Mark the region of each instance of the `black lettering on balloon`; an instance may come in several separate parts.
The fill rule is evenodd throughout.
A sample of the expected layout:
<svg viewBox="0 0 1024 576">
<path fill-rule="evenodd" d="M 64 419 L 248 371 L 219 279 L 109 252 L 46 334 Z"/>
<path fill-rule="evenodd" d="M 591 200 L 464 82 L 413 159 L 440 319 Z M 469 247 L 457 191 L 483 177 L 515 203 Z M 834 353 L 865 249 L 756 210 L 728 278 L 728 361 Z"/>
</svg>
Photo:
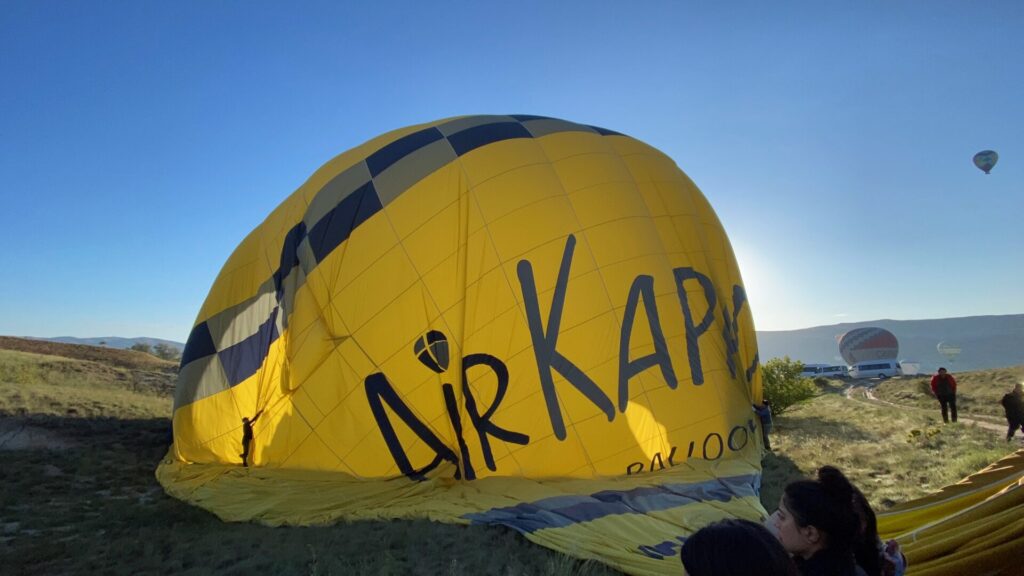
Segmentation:
<svg viewBox="0 0 1024 576">
<path fill-rule="evenodd" d="M 695 443 L 694 441 L 690 441 L 688 448 L 687 459 L 691 458 L 693 455 L 695 447 Z"/>
<path fill-rule="evenodd" d="M 653 472 L 655 469 L 662 470 L 666 467 L 660 452 L 658 452 L 652 457 L 650 469 Z"/>
<path fill-rule="evenodd" d="M 736 374 L 736 363 L 733 356 L 738 355 L 739 347 L 739 336 L 738 315 L 745 299 L 745 294 L 739 285 L 733 285 L 733 310 L 731 314 L 727 305 L 722 307 L 723 321 L 723 328 L 722 335 L 726 353 L 726 363 L 732 377 L 735 378 Z"/>
<path fill-rule="evenodd" d="M 626 473 L 628 475 L 639 473 L 644 471 L 644 464 L 641 462 L 635 462 L 627 466 Z"/>
<path fill-rule="evenodd" d="M 507 430 L 490 421 L 491 418 L 506 394 L 509 381 L 509 374 L 506 365 L 496 357 L 486 354 L 470 354 L 463 358 L 463 389 L 467 411 L 475 428 L 479 435 L 481 447 L 487 467 L 492 471 L 497 471 L 488 436 L 489 435 L 504 441 L 522 445 L 529 444 L 529 436 L 524 434 Z M 493 402 L 481 416 L 475 398 L 469 386 L 468 369 L 476 366 L 487 366 L 493 371 L 497 379 L 497 388 Z M 469 474 L 468 455 L 463 454 L 467 464 L 467 477 Z"/>
<path fill-rule="evenodd" d="M 476 479 L 475 471 L 472 466 L 468 449 L 463 436 L 461 419 L 459 415 L 458 408 L 453 386 L 450 384 L 446 383 L 442 385 L 442 389 L 446 407 L 450 420 L 453 426 L 460 449 L 462 460 L 465 470 L 465 475 L 467 480 L 472 480 Z"/>
<path fill-rule="evenodd" d="M 759 364 L 759 354 L 755 353 L 753 360 L 751 364 L 746 371 L 746 376 L 747 382 L 751 382 L 753 377 L 754 372 Z"/>
<path fill-rule="evenodd" d="M 716 460 L 721 457 L 724 451 L 724 444 L 721 435 L 716 432 L 713 432 L 705 438 L 703 445 L 703 458 L 706 460 Z M 717 439 L 717 454 L 713 457 L 709 458 L 708 445 L 708 441 L 713 438 Z"/>
<path fill-rule="evenodd" d="M 423 480 L 425 474 L 437 467 L 443 459 L 456 465 L 455 478 L 460 479 L 459 459 L 451 449 L 447 446 L 422 422 L 418 419 L 400 398 L 383 373 L 375 373 L 368 376 L 364 382 L 367 398 L 372 412 L 392 457 L 402 473 L 411 479 Z M 419 469 L 414 469 L 408 459 L 384 407 L 385 403 L 415 434 L 435 452 L 436 456 L 429 464 Z"/>
<path fill-rule="evenodd" d="M 619 391 L 618 396 L 620 412 L 625 412 L 628 403 L 630 379 L 653 366 L 659 366 L 663 377 L 670 389 L 674 389 L 679 385 L 671 363 L 666 342 L 660 322 L 656 305 L 654 287 L 654 277 L 647 275 L 640 275 L 635 278 L 628 295 L 620 331 L 619 364 Z M 643 303 L 655 349 L 654 353 L 629 361 L 630 341 L 638 304 Z"/>
<path fill-rule="evenodd" d="M 723 325 L 722 336 L 725 347 L 725 353 L 726 363 L 731 377 L 735 378 L 736 374 L 736 364 L 734 357 L 738 352 L 739 347 L 737 334 L 738 330 L 738 326 L 734 324 L 727 306 L 723 306 L 722 310 L 723 318 Z"/>
<path fill-rule="evenodd" d="M 701 385 L 704 381 L 701 363 L 698 338 L 708 330 L 713 320 L 717 299 L 711 279 L 705 275 L 687 266 L 673 269 L 676 284 L 676 288 L 684 316 L 687 351 L 693 384 Z M 700 323 L 695 326 L 685 287 L 686 280 L 697 280 L 704 292 L 705 299 L 708 305 L 706 313 Z"/>
<path fill-rule="evenodd" d="M 554 434 L 560 440 L 564 440 L 567 435 L 551 371 L 555 370 L 597 407 L 603 411 L 610 422 L 615 418 L 615 411 L 613 403 L 591 378 L 556 350 L 558 334 L 565 301 L 571 263 L 576 241 L 574 235 L 568 235 L 549 312 L 546 332 L 541 316 L 537 290 L 531 263 L 525 259 L 518 262 L 517 270 L 541 384 Z"/>
<path fill-rule="evenodd" d="M 672 445 L 670 453 L 668 457 L 668 463 L 670 467 L 675 466 L 674 459 L 675 453 L 676 455 L 677 447 Z"/>
<path fill-rule="evenodd" d="M 727 441 L 729 449 L 733 451 L 738 451 L 745 447 L 749 440 L 749 437 L 746 429 L 741 425 L 732 428 L 728 436 L 728 440 Z M 734 444 L 734 438 L 737 432 L 742 432 L 742 444 Z"/>
</svg>

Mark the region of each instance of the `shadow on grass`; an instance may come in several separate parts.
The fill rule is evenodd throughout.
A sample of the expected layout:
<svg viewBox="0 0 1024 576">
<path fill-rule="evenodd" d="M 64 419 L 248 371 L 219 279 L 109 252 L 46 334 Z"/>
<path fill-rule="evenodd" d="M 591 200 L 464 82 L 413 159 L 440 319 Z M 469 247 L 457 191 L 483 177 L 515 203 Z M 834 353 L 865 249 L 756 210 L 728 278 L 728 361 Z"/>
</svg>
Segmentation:
<svg viewBox="0 0 1024 576">
<path fill-rule="evenodd" d="M 618 572 L 600 563 L 583 562 L 530 543 L 516 533 L 503 528 L 444 524 L 427 521 L 364 521 L 320 527 L 271 527 L 250 523 L 226 523 L 207 512 L 166 496 L 153 474 L 170 441 L 169 419 L 131 420 L 45 416 L 12 417 L 0 413 L 0 423 L 35 427 L 75 442 L 67 449 L 8 450 L 0 453 L 0 565 L 4 574 L 392 574 L 504 574 L 545 574 L 610 575 Z"/>
<path fill-rule="evenodd" d="M 844 442 L 864 442 L 876 440 L 878 435 L 855 424 L 834 419 L 830 419 L 817 416 L 787 416 L 775 426 L 780 429 L 784 429 L 789 434 L 810 434 L 817 438 L 828 440 L 838 440 Z"/>
<path fill-rule="evenodd" d="M 777 509 L 779 500 L 786 485 L 791 481 L 806 478 L 806 474 L 797 466 L 793 460 L 786 456 L 775 452 L 768 452 L 762 460 L 762 481 L 760 499 L 762 506 L 770 513 Z"/>
</svg>

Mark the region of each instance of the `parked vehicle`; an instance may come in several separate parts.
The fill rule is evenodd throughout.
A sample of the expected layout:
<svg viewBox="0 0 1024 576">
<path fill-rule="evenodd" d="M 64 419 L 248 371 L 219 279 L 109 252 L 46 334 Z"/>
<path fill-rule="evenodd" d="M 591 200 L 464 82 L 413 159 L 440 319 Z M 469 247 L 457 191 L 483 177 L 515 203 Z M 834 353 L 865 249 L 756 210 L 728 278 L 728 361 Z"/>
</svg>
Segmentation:
<svg viewBox="0 0 1024 576">
<path fill-rule="evenodd" d="M 834 366 L 827 366 L 820 369 L 818 375 L 823 377 L 832 378 L 846 379 L 850 378 L 850 372 L 848 367 L 844 365 L 836 365 Z"/>
<path fill-rule="evenodd" d="M 803 370 L 800 375 L 803 377 L 814 378 L 820 375 L 821 369 L 829 366 L 825 364 L 804 364 Z"/>
<path fill-rule="evenodd" d="M 882 379 L 902 375 L 902 370 L 898 361 L 894 359 L 892 360 L 875 360 L 858 363 L 850 367 L 849 374 L 852 378 L 880 378 Z"/>
</svg>

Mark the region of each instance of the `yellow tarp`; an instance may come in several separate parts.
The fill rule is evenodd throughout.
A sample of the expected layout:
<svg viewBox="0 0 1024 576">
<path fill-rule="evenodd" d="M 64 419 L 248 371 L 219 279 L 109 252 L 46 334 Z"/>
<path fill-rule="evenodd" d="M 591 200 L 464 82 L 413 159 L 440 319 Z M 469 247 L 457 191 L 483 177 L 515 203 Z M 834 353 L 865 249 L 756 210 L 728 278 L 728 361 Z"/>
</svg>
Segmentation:
<svg viewBox="0 0 1024 576">
<path fill-rule="evenodd" d="M 233 252 L 210 290 L 186 345 L 175 398 L 173 447 L 157 475 L 169 493 L 231 519 L 308 525 L 343 518 L 428 518 L 509 526 L 541 544 L 639 574 L 679 573 L 679 540 L 709 520 L 729 516 L 762 517 L 758 502 L 760 431 L 750 405 L 761 393 L 754 328 L 736 261 L 724 231 L 706 198 L 667 156 L 640 141 L 602 128 L 534 116 L 468 116 L 419 125 L 386 134 L 332 159 L 267 217 Z"/>
</svg>

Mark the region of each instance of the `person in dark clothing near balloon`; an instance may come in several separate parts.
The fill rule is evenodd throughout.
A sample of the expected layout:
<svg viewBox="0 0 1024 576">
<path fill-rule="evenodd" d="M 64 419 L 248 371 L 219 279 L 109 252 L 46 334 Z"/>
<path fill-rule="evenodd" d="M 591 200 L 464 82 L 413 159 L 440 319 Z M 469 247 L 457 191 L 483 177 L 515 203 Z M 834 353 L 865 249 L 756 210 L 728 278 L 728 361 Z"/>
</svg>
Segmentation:
<svg viewBox="0 0 1024 576">
<path fill-rule="evenodd" d="M 776 535 L 782 545 L 792 556 L 801 576 L 865 576 L 865 571 L 855 562 L 855 548 L 861 539 L 861 519 L 854 503 L 855 489 L 842 472 L 833 466 L 824 466 L 818 472 L 816 480 L 800 480 L 792 482 L 786 486 L 777 511 L 772 517 Z"/>
<path fill-rule="evenodd" d="M 932 392 L 939 401 L 943 420 L 946 423 L 950 422 L 949 417 L 951 414 L 952 422 L 957 423 L 956 390 L 957 384 L 955 378 L 947 372 L 946 368 L 940 367 L 937 373 L 932 377 L 930 385 Z"/>
<path fill-rule="evenodd" d="M 244 467 L 248 467 L 248 457 L 253 436 L 253 425 L 263 411 L 259 411 L 251 420 L 246 417 L 242 417 L 243 433 L 242 442 L 243 450 L 240 456 Z"/>
<path fill-rule="evenodd" d="M 800 576 L 794 564 L 778 540 L 764 526 L 747 520 L 727 519 L 710 524 L 699 530 L 685 541 L 679 553 L 687 575 L 692 576 Z"/>
<path fill-rule="evenodd" d="M 1004 395 L 1001 401 L 1008 424 L 1008 428 L 1006 440 L 1010 442 L 1018 428 L 1024 433 L 1024 388 L 1021 383 L 1016 383 L 1012 391 Z"/>
<path fill-rule="evenodd" d="M 761 433 L 765 450 L 769 451 L 773 450 L 770 443 L 769 434 L 772 430 L 772 417 L 769 399 L 763 399 L 761 405 L 752 405 L 754 412 L 758 415 L 761 425 Z"/>
<path fill-rule="evenodd" d="M 854 548 L 854 554 L 857 565 L 865 572 L 866 576 L 903 576 L 907 566 L 907 561 L 897 541 L 889 540 L 883 543 L 878 534 L 876 515 L 867 499 L 857 487 L 853 486 L 853 499 L 854 509 L 860 521 L 860 529 L 859 538 Z"/>
</svg>

